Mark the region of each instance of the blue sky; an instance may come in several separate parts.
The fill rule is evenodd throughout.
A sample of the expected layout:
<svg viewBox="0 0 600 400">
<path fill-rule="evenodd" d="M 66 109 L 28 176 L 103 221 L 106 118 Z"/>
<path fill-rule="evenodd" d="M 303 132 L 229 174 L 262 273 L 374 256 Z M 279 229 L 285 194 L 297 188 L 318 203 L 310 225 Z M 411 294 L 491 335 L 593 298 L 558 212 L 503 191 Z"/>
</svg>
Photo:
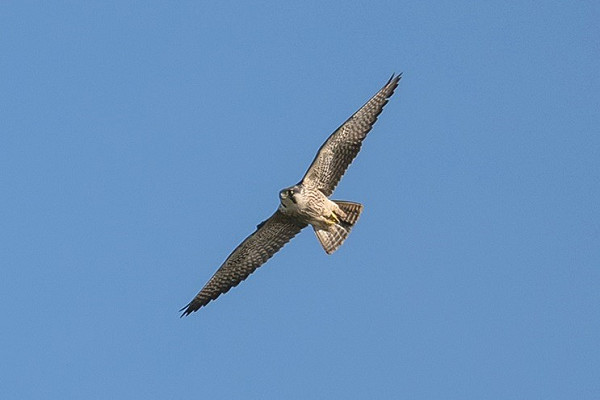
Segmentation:
<svg viewBox="0 0 600 400">
<path fill-rule="evenodd" d="M 370 2 L 22 2 L 0 4 L 0 225 L 2 342 L 0 356 L 0 396 L 4 399 L 126 398 L 305 399 L 399 398 L 422 399 L 591 399 L 600 396 L 600 97 L 599 8 L 596 2 Z M 298 181 L 326 137 L 385 83 L 392 73 L 403 71 L 403 80 L 333 197 L 364 203 L 366 211 L 340 251 L 327 257 L 310 230 L 304 231 L 247 281 L 193 315 L 180 320 L 178 310 L 194 296 L 233 248 L 278 206 L 277 191 Z"/>
</svg>

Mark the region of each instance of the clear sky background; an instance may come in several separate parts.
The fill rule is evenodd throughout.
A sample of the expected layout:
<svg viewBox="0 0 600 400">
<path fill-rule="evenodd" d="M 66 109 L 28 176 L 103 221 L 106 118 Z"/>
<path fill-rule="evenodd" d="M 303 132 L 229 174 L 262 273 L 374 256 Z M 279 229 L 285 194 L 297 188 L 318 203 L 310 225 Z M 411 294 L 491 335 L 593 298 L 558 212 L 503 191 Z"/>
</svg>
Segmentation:
<svg viewBox="0 0 600 400">
<path fill-rule="evenodd" d="M 5 399 L 242 399 L 599 399 L 600 393 L 600 9 L 596 1 L 326 2 L 322 1 L 14 2 L 0 4 L 0 220 L 1 292 L 0 398 Z M 194 296 L 235 246 L 278 207 L 278 190 L 298 182 L 326 137 L 383 85 L 394 71 L 405 76 L 333 197 L 362 202 L 366 209 L 346 243 L 333 256 L 326 256 L 310 229 L 303 232 L 249 279 L 196 314 L 180 320 L 178 310 Z"/>
</svg>

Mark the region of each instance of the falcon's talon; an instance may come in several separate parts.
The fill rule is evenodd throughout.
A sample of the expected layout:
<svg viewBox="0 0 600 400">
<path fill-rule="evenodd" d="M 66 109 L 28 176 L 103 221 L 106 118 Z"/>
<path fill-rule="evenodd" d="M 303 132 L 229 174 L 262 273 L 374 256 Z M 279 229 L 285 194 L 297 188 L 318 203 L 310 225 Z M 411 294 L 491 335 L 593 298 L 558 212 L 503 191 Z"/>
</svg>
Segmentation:
<svg viewBox="0 0 600 400">
<path fill-rule="evenodd" d="M 329 222 L 327 223 L 332 225 L 340 223 L 340 221 L 336 214 L 335 213 L 331 213 L 327 218 Z"/>
</svg>

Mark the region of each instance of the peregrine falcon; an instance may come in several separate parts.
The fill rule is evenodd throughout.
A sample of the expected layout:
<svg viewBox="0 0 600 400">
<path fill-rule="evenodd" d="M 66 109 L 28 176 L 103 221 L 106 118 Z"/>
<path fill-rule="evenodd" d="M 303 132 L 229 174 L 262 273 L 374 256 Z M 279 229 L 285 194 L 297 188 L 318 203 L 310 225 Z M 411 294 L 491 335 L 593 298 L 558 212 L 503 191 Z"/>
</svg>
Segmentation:
<svg viewBox="0 0 600 400">
<path fill-rule="evenodd" d="M 357 221 L 363 209 L 363 205 L 354 202 L 329 199 L 338 183 L 348 167 L 358 153 L 364 140 L 397 86 L 402 74 L 393 75 L 385 85 L 363 106 L 336 130 L 332 133 L 318 151 L 316 156 L 301 181 L 297 184 L 279 191 L 280 205 L 273 215 L 258 225 L 256 231 L 246 238 L 230 255 L 190 303 L 181 309 L 183 316 L 191 314 L 236 286 L 270 258 L 307 225 L 311 225 L 326 254 L 332 254 L 340 247 Z"/>
</svg>

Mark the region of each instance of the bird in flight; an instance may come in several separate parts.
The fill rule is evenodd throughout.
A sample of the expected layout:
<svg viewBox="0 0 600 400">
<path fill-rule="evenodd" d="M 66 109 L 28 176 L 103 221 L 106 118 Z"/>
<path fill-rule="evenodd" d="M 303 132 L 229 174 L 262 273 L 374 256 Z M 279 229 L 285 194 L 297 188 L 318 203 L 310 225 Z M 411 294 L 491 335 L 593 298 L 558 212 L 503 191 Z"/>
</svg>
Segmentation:
<svg viewBox="0 0 600 400">
<path fill-rule="evenodd" d="M 364 140 L 398 85 L 401 75 L 393 75 L 385 85 L 363 106 L 329 136 L 318 152 L 303 178 L 298 184 L 284 189 L 279 192 L 280 205 L 273 215 L 258 225 L 256 231 L 246 238 L 230 255 L 190 303 L 181 309 L 183 316 L 191 314 L 236 286 L 270 258 L 305 227 L 311 225 L 326 254 L 332 254 L 340 247 L 357 221 L 363 209 L 363 205 L 359 203 L 329 199 L 338 183 L 348 167 L 357 155 Z"/>
</svg>

